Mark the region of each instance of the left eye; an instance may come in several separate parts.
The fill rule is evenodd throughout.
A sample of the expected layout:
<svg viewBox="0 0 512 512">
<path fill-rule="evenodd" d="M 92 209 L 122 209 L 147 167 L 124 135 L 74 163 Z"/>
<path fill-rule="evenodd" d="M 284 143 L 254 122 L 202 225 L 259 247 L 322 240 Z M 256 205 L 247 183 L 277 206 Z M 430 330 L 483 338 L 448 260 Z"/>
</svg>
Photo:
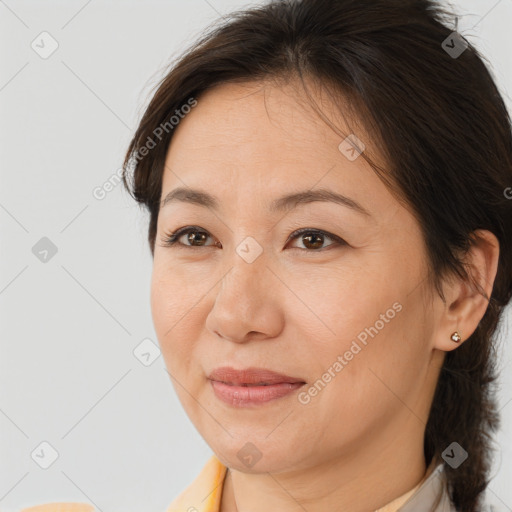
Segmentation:
<svg viewBox="0 0 512 512">
<path fill-rule="evenodd" d="M 298 230 L 291 234 L 288 240 L 293 240 L 297 239 L 301 240 L 303 244 L 308 244 L 305 249 L 312 249 L 316 251 L 323 249 L 322 245 L 325 238 L 331 239 L 335 242 L 330 244 L 327 247 L 334 245 L 347 245 L 345 241 L 338 236 L 319 230 L 313 230 L 309 228 L 305 228 Z M 294 248 L 304 249 L 300 247 L 296 247 Z"/>
<path fill-rule="evenodd" d="M 200 245 L 210 236 L 207 231 L 197 227 L 186 227 L 178 230 L 173 233 L 164 236 L 162 240 L 163 246 L 168 247 L 175 245 L 185 247 L 198 248 L 212 246 L 221 247 L 219 241 L 209 245 Z M 306 245 L 306 248 L 296 247 L 293 248 L 302 250 L 313 249 L 307 252 L 317 251 L 326 248 L 322 247 L 324 238 L 332 239 L 335 242 L 330 244 L 327 247 L 334 245 L 348 245 L 344 240 L 337 236 L 324 231 L 307 228 L 303 228 L 292 233 L 289 237 L 287 241 L 293 240 L 301 238 L 302 243 Z M 180 240 L 184 235 L 188 235 L 186 239 L 189 243 L 182 243 Z"/>
</svg>

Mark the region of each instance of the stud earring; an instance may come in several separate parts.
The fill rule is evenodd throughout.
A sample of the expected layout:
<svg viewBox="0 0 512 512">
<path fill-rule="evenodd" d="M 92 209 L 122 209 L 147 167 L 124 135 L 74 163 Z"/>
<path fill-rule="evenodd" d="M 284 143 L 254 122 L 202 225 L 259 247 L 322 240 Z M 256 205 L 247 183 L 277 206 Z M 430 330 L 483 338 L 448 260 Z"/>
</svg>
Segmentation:
<svg viewBox="0 0 512 512">
<path fill-rule="evenodd" d="M 455 343 L 459 343 L 461 341 L 461 337 L 457 330 L 451 336 L 451 340 L 455 342 Z"/>
</svg>

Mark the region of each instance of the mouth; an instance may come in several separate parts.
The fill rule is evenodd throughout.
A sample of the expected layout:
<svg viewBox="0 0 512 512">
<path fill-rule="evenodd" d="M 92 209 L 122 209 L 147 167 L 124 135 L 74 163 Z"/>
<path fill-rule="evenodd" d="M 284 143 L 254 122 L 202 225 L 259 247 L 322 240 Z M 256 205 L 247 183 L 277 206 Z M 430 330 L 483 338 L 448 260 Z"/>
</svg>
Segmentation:
<svg viewBox="0 0 512 512">
<path fill-rule="evenodd" d="M 220 367 L 213 370 L 208 377 L 211 380 L 221 382 L 225 384 L 239 386 L 266 386 L 285 383 L 292 384 L 300 383 L 304 384 L 306 382 L 303 379 L 294 377 L 263 368 L 257 368 L 253 367 L 245 369 L 237 370 L 231 367 Z"/>
<path fill-rule="evenodd" d="M 288 396 L 306 383 L 303 379 L 281 374 L 268 369 L 256 368 L 251 368 L 240 370 L 236 370 L 230 367 L 222 367 L 216 369 L 208 376 L 215 394 L 219 399 L 233 407 L 242 407 L 258 405 Z"/>
<path fill-rule="evenodd" d="M 276 384 L 265 383 L 267 382 L 262 382 L 254 384 L 250 383 L 243 383 L 231 382 L 217 381 L 227 385 L 238 386 L 246 387 L 263 386 L 275 385 Z"/>
</svg>

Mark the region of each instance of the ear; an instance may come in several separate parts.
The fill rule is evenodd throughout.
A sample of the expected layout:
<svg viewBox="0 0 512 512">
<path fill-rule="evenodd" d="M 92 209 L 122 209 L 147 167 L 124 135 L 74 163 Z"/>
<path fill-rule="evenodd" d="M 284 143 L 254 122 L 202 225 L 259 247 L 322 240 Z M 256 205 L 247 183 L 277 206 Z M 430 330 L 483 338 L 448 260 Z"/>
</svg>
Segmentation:
<svg viewBox="0 0 512 512">
<path fill-rule="evenodd" d="M 495 235 L 488 230 L 474 230 L 474 242 L 464 258 L 470 282 L 461 280 L 458 276 L 451 276 L 449 280 L 443 283 L 446 302 L 441 304 L 441 309 L 436 336 L 434 340 L 434 348 L 445 351 L 450 351 L 458 347 L 473 334 L 487 309 L 497 271 L 499 255 L 499 243 Z M 451 335 L 456 331 L 461 335 L 461 341 L 457 343 L 452 340 Z M 485 297 L 479 292 L 485 292 Z"/>
</svg>

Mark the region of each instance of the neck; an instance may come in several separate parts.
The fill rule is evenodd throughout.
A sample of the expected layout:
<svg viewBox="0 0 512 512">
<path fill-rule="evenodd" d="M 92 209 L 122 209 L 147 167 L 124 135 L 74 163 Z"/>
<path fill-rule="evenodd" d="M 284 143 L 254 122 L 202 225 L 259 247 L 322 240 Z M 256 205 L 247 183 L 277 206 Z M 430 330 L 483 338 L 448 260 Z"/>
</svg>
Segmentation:
<svg viewBox="0 0 512 512">
<path fill-rule="evenodd" d="M 307 467 L 276 473 L 247 473 L 230 469 L 226 473 L 222 497 L 221 512 L 260 512 L 264 510 L 279 510 L 283 512 L 297 512 L 305 510 L 309 512 L 321 512 L 328 510 L 359 512 L 375 511 L 407 492 L 420 483 L 425 476 L 427 470 L 423 453 L 423 429 L 418 429 L 419 419 L 409 411 L 396 420 L 402 421 L 400 430 L 393 429 L 395 434 L 379 432 L 375 437 L 364 436 L 366 440 L 375 439 L 363 447 L 359 446 L 351 452 Z"/>
</svg>

